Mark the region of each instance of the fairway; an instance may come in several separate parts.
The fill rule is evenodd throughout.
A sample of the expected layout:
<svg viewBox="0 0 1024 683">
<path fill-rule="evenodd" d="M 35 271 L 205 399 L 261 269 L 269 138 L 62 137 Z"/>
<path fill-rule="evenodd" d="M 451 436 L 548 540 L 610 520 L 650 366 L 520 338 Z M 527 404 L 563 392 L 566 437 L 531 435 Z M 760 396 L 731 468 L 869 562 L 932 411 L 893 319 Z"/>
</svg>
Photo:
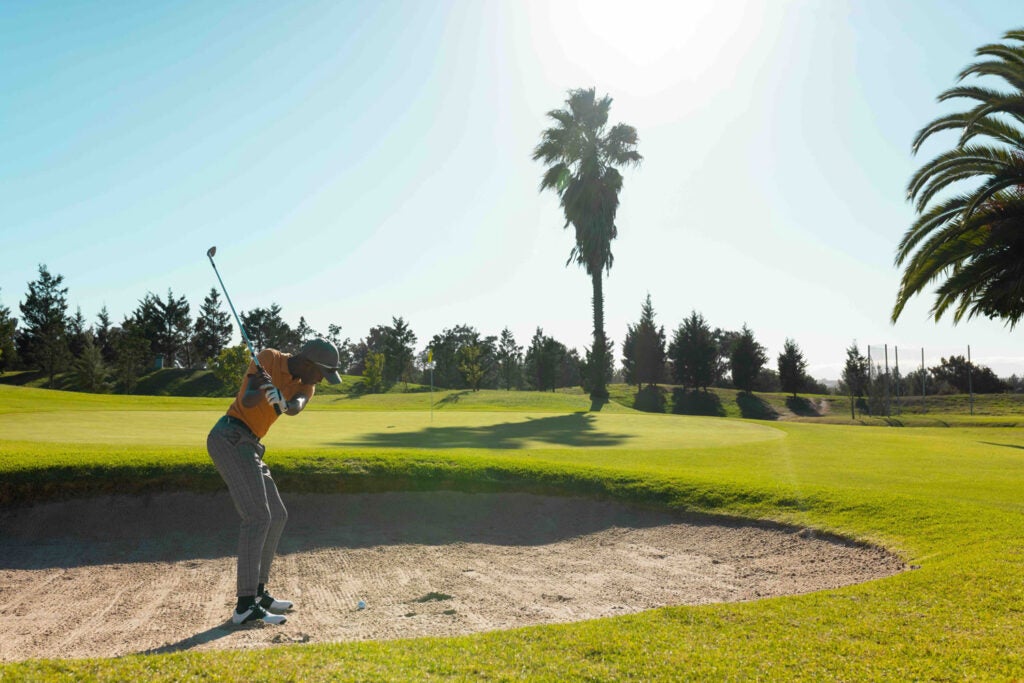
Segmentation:
<svg viewBox="0 0 1024 683">
<path fill-rule="evenodd" d="M 585 448 L 627 448 L 646 449 L 722 447 L 782 438 L 786 433 L 769 426 L 734 420 L 625 413 L 560 413 L 436 411 L 432 417 L 427 411 L 310 411 L 296 418 L 281 417 L 264 442 L 272 450 L 278 443 L 288 448 L 316 448 L 327 454 L 337 448 L 518 449 Z M 95 410 L 82 411 L 68 410 L 55 417 L 52 412 L 24 412 L 0 414 L 0 434 L 7 440 L 58 443 L 205 447 L 205 437 L 222 412 L 209 411 Z"/>
<path fill-rule="evenodd" d="M 382 680 L 467 679 L 566 678 L 676 680 L 688 678 L 890 680 L 1012 679 L 1024 675 L 1024 502 L 1024 430 L 976 423 L 968 428 L 890 428 L 640 414 L 623 408 L 592 413 L 579 409 L 584 397 L 537 395 L 485 391 L 432 413 L 422 409 L 423 395 L 325 401 L 297 418 L 282 418 L 268 439 L 268 461 L 287 501 L 296 500 L 293 544 L 283 556 L 281 578 L 308 602 L 339 613 L 319 630 L 270 632 L 270 641 L 218 632 L 231 591 L 218 568 L 230 565 L 233 512 L 205 514 L 183 534 L 171 509 L 184 507 L 173 495 L 223 496 L 224 486 L 204 450 L 205 435 L 229 400 L 92 396 L 0 387 L 0 493 L 15 512 L 31 501 L 88 501 L 113 495 L 137 529 L 159 528 L 149 541 L 126 522 L 104 526 L 105 537 L 74 533 L 79 517 L 54 517 L 36 534 L 23 526 L 0 574 L 5 600 L 14 600 L 26 569 L 69 585 L 89 585 L 89 562 L 123 568 L 104 578 L 113 595 L 149 597 L 146 580 L 165 575 L 203 597 L 193 620 L 175 622 L 173 638 L 134 630 L 131 642 L 166 654 L 90 660 L 25 661 L 0 666 L 4 680 L 119 679 L 154 680 L 259 678 L 270 665 L 284 678 Z M 495 593 L 526 596 L 517 609 L 550 615 L 582 608 L 583 588 L 600 585 L 581 573 L 559 581 L 554 572 L 582 565 L 558 544 L 579 538 L 604 554 L 584 554 L 607 571 L 664 564 L 710 548 L 706 539 L 684 549 L 675 530 L 663 540 L 629 534 L 624 521 L 545 535 L 544 518 L 564 522 L 581 517 L 578 508 L 530 519 L 524 508 L 496 525 L 487 514 L 517 509 L 482 493 L 594 498 L 672 514 L 699 512 L 784 523 L 792 538 L 838 535 L 885 548 L 913 571 L 855 585 L 742 603 L 656 607 L 681 601 L 635 602 L 643 610 L 632 615 L 600 602 L 594 619 L 475 634 L 465 620 L 474 615 L 473 581 L 492 580 Z M 518 569 L 503 575 L 484 555 L 476 529 L 528 534 Z M 435 547 L 431 533 L 400 534 L 432 519 L 424 528 L 445 529 L 456 559 L 438 582 L 425 569 L 430 554 L 401 555 L 402 545 Z M 382 492 L 419 492 L 445 500 L 439 491 L 473 493 L 475 512 L 451 499 L 427 515 L 424 503 L 403 519 Z M 733 559 L 674 565 L 658 589 L 678 589 L 685 575 L 711 582 L 754 549 L 748 542 Z M 366 643 L 336 642 L 355 632 L 376 639 L 428 633 L 415 629 L 429 623 L 449 637 Z M 346 611 L 361 581 L 379 608 L 354 622 Z M 553 562 L 536 580 L 547 582 L 535 597 L 521 583 L 533 570 L 540 552 Z M 771 586 L 792 572 L 773 573 L 755 558 L 747 573 Z M 337 575 L 351 581 L 341 593 L 326 593 L 308 583 Z M 370 496 L 351 510 L 327 514 L 338 494 Z M 257 653 L 201 651 L 211 647 L 245 647 L 280 644 Z M 78 653 L 91 632 L 86 619 L 76 628 Z M 26 606 L 0 609 L 5 620 L 29 615 Z M 192 536 L 205 550 L 183 550 L 172 544 Z M 499 630 L 530 621 L 502 621 L 500 611 L 489 617 Z M 133 607 L 114 600 L 110 614 L 134 614 Z M 112 641 L 90 652 L 130 652 Z M 345 562 L 349 552 L 368 561 L 363 570 Z M 420 606 L 416 599 L 437 594 L 453 598 Z M 88 601 L 86 612 L 101 614 L 106 606 Z M 672 525 L 638 526 L 643 533 Z M 207 576 L 208 587 L 187 583 Z M 396 523 L 390 532 L 373 520 Z M 19 556 L 33 567 L 13 566 Z M 498 549 L 514 545 L 497 537 Z"/>
</svg>

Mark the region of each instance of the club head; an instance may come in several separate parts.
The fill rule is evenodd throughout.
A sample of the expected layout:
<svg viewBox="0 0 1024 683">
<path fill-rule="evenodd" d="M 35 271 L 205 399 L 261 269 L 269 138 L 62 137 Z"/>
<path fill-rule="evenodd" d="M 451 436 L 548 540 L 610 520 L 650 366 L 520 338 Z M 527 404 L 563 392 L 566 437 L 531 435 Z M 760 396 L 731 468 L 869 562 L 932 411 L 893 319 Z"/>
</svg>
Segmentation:
<svg viewBox="0 0 1024 683">
<path fill-rule="evenodd" d="M 213 257 L 216 253 L 216 246 L 212 246 L 207 252 L 207 256 L 212 259 Z"/>
</svg>

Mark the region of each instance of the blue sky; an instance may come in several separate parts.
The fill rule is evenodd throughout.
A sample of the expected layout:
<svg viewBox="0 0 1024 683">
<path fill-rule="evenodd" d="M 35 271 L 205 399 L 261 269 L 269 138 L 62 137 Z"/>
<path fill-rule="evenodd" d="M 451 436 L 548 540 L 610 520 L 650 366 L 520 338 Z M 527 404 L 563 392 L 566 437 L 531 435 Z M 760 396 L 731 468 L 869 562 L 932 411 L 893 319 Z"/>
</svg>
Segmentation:
<svg viewBox="0 0 1024 683">
<path fill-rule="evenodd" d="M 564 267 L 572 243 L 554 195 L 537 193 L 542 168 L 529 159 L 550 110 L 561 107 L 568 89 L 592 86 L 613 97 L 612 120 L 637 127 L 644 164 L 625 173 L 612 272 L 606 282 L 606 332 L 619 344 L 648 292 L 668 335 L 694 309 L 717 328 L 751 327 L 774 361 L 787 336 L 797 340 L 817 378 L 837 378 L 848 344 L 891 344 L 936 357 L 966 351 L 1001 374 L 1024 374 L 1024 345 L 1000 321 L 932 322 L 929 296 L 914 300 L 895 326 L 888 321 L 900 274 L 892 264 L 896 244 L 915 215 L 905 199 L 906 180 L 922 161 L 950 144 L 944 138 L 912 158 L 909 145 L 917 129 L 949 109 L 934 102 L 981 46 L 1024 24 L 1016 1 L 802 0 L 630 3 L 585 1 L 428 1 L 397 2 L 11 2 L 0 7 L 0 303 L 15 312 L 41 262 L 64 277 L 70 300 L 91 322 L 104 304 L 119 322 L 147 292 L 185 294 L 195 310 L 216 280 L 204 252 L 216 244 L 220 270 L 238 309 L 279 304 L 292 325 L 302 315 L 317 330 L 336 322 L 353 341 L 397 315 L 409 321 L 424 347 L 431 335 L 463 322 L 491 335 L 508 325 L 524 345 L 537 327 L 581 351 L 591 340 L 590 280 L 579 267 Z"/>
</svg>

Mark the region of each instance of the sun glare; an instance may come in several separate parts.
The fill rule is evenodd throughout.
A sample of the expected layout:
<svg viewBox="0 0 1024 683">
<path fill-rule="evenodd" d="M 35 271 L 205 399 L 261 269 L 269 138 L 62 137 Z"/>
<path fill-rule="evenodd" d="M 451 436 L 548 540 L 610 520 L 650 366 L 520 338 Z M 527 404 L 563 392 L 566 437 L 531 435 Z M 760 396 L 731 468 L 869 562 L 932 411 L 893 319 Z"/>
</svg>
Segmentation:
<svg viewBox="0 0 1024 683">
<path fill-rule="evenodd" d="M 663 2 L 644 0 L 626 3 L 603 0 L 577 0 L 573 2 L 545 3 L 545 12 L 549 30 L 572 61 L 621 82 L 614 83 L 643 93 L 664 88 L 666 83 L 692 80 L 706 74 L 728 55 L 741 56 L 752 32 L 756 31 L 764 5 L 753 2 Z"/>
</svg>

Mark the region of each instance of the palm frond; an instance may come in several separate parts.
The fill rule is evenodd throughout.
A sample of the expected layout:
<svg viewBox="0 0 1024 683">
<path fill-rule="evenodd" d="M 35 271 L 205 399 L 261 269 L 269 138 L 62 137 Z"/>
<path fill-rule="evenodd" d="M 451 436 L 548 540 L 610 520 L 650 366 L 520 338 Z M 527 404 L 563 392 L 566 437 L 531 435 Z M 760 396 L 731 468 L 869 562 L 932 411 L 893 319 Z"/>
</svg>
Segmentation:
<svg viewBox="0 0 1024 683">
<path fill-rule="evenodd" d="M 996 118 L 985 118 L 975 122 L 972 128 L 964 131 L 959 144 L 964 145 L 974 137 L 981 135 L 1003 143 L 1012 148 L 1024 151 L 1024 132 L 1006 122 Z"/>
<path fill-rule="evenodd" d="M 898 246 L 895 266 L 901 266 L 921 241 L 939 227 L 953 219 L 961 213 L 963 208 L 970 200 L 970 195 L 962 195 L 948 199 L 921 215 L 904 235 Z"/>
<path fill-rule="evenodd" d="M 1012 162 L 1011 153 L 1004 149 L 990 146 L 975 145 L 967 147 L 958 147 L 940 155 L 923 166 L 914 174 L 908 187 L 908 198 L 915 201 L 917 210 L 922 213 L 935 195 L 953 183 L 974 177 L 999 175 L 1009 168 Z"/>
<path fill-rule="evenodd" d="M 1024 61 L 1016 61 L 1016 59 L 1024 59 L 1024 51 L 1019 51 L 1022 53 L 1012 62 L 1001 60 L 993 60 L 975 63 L 966 68 L 960 75 L 960 79 L 972 76 L 993 76 L 1001 78 L 1019 92 L 1024 90 Z"/>
</svg>

